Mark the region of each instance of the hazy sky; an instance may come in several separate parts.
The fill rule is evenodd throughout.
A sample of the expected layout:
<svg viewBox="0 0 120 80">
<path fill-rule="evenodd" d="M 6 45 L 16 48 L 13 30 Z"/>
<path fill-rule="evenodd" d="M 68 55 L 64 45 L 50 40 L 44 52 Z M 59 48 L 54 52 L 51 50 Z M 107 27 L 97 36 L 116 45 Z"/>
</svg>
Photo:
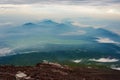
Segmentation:
<svg viewBox="0 0 120 80">
<path fill-rule="evenodd" d="M 44 19 L 51 19 L 57 21 L 72 21 L 77 24 L 83 26 L 90 26 L 88 25 L 95 27 L 102 27 L 113 31 L 120 34 L 120 0 L 0 0 L 0 26 L 17 25 L 23 24 L 23 23 L 31 21 L 35 22 Z"/>
</svg>

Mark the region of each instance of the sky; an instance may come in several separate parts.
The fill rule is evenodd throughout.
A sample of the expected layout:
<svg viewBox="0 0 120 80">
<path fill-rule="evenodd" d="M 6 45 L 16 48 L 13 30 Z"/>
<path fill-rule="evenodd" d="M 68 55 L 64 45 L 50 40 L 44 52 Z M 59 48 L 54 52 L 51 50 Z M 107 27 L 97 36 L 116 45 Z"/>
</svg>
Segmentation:
<svg viewBox="0 0 120 80">
<path fill-rule="evenodd" d="M 76 25 L 78 25 L 84 27 L 90 26 L 92 27 L 99 28 L 103 28 L 108 29 L 115 32 L 116 33 L 120 34 L 120 0 L 0 0 L 0 27 L 13 26 L 15 26 L 23 24 L 27 22 L 36 22 L 45 19 L 50 19 L 59 22 L 65 22 L 69 21 Z"/>
</svg>

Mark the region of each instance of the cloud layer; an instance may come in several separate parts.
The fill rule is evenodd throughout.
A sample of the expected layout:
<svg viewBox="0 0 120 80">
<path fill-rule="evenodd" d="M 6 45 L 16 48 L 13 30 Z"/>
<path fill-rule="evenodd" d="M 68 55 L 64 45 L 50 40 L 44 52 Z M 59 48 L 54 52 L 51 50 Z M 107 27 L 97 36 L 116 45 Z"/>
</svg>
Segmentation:
<svg viewBox="0 0 120 80">
<path fill-rule="evenodd" d="M 60 35 L 64 36 L 76 36 L 77 34 L 77 36 L 86 34 L 86 32 L 81 30 L 77 30 L 79 31 L 74 32 L 76 31 L 72 32 L 67 32 Z"/>
<path fill-rule="evenodd" d="M 117 44 L 119 42 L 116 42 L 108 38 L 97 37 L 99 38 L 96 40 L 98 43 L 113 43 Z"/>
<path fill-rule="evenodd" d="M 97 59 L 89 59 L 90 61 L 101 62 L 116 62 L 120 60 L 114 58 L 112 58 L 114 59 L 106 58 L 101 58 Z"/>
<path fill-rule="evenodd" d="M 11 22 L 13 26 L 16 25 L 22 24 L 26 22 L 36 21 L 45 19 L 49 19 L 53 20 L 58 21 L 72 20 L 73 24 L 74 25 L 82 27 L 86 27 L 103 28 L 103 27 L 105 28 L 113 31 L 120 34 L 119 30 L 120 12 L 120 1 L 118 0 L 0 0 L 0 26 L 8 25 L 8 22 Z M 78 33 L 74 33 L 67 33 L 69 34 L 78 34 L 79 32 Z M 106 26 L 107 25 L 109 26 Z"/>
<path fill-rule="evenodd" d="M 113 67 L 112 69 L 116 70 L 120 70 L 120 67 Z"/>
<path fill-rule="evenodd" d="M 81 4 L 85 4 L 89 5 L 87 4 L 92 5 L 104 5 L 115 4 L 119 4 L 120 2 L 119 0 L 0 0 L 0 4 L 30 4 L 39 3 L 43 3 L 47 4 L 45 3 L 49 4 L 53 3 L 52 4 L 54 3 L 65 4 L 79 4 L 77 5 Z"/>
<path fill-rule="evenodd" d="M 0 50 L 0 56 L 5 56 L 12 52 L 13 51 L 9 48 L 3 48 L 1 49 Z"/>
</svg>

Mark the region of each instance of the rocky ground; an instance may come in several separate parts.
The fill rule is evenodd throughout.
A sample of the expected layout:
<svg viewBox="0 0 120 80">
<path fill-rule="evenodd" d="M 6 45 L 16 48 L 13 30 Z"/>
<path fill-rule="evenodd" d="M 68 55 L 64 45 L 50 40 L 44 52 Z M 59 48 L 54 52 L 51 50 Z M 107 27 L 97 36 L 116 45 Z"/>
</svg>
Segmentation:
<svg viewBox="0 0 120 80">
<path fill-rule="evenodd" d="M 40 63 L 34 66 L 20 66 L 22 67 L 18 66 L 0 66 L 0 80 L 120 80 L 120 71 L 113 70 L 107 69 L 101 69 L 89 68 L 91 67 L 87 68 L 80 67 L 76 68 L 71 68 L 67 66 L 63 66 L 59 64 L 55 63 Z"/>
</svg>

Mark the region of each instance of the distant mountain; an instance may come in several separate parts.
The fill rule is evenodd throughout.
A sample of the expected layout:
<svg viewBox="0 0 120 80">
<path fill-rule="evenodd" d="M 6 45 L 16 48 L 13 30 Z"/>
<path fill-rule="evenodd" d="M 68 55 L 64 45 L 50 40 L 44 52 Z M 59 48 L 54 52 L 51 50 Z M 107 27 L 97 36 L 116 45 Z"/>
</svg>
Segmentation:
<svg viewBox="0 0 120 80">
<path fill-rule="evenodd" d="M 25 23 L 24 26 L 35 26 L 37 24 L 31 23 Z"/>
<path fill-rule="evenodd" d="M 75 39 L 79 40 L 80 38 L 80 40 L 84 39 L 86 41 L 90 39 L 94 41 L 93 39 L 95 39 L 99 37 L 107 38 L 111 38 L 109 39 L 114 40 L 118 42 L 120 40 L 120 36 L 119 35 L 112 32 L 104 29 L 102 28 L 94 29 L 96 28 L 88 27 L 84 27 L 86 28 L 80 27 L 76 27 L 73 25 L 66 23 L 58 23 L 51 20 L 44 20 L 38 23 L 31 23 L 33 22 L 26 23 L 20 26 L 16 27 L 12 27 L 8 29 L 9 28 L 5 28 L 2 30 L 1 28 L 0 32 L 1 30 L 1 34 L 5 34 L 10 37 L 11 36 L 18 36 L 22 34 L 23 35 L 27 35 L 27 36 L 31 35 L 31 37 L 38 35 L 38 37 L 42 37 L 42 35 L 45 35 L 50 37 L 51 36 L 53 37 L 54 35 L 54 39 L 56 36 L 56 38 L 71 39 L 75 40 Z M 13 35 L 10 35 L 11 34 Z"/>
<path fill-rule="evenodd" d="M 99 37 L 97 36 L 102 37 L 106 37 L 110 38 L 114 40 L 116 40 L 116 38 L 120 39 L 120 36 L 119 35 L 112 32 L 108 30 L 100 28 L 96 29 L 94 29 L 94 31 L 89 32 L 88 35 L 93 36 Z"/>
<path fill-rule="evenodd" d="M 114 38 L 114 40 L 119 37 L 120 37 L 119 35 L 107 30 L 100 28 L 94 29 L 96 28 L 88 27 L 84 27 L 86 28 L 80 27 L 76 27 L 72 25 L 67 23 L 68 24 L 64 23 L 58 23 L 51 20 L 44 20 L 40 22 L 35 24 L 36 23 L 25 23 L 23 26 L 23 31 L 25 26 L 26 28 L 26 25 L 29 29 L 32 25 L 32 28 L 36 28 L 41 30 L 41 29 L 49 31 L 47 32 L 49 33 L 53 33 L 57 34 L 55 33 L 60 34 L 61 33 L 62 35 L 63 31 L 65 33 L 69 32 L 68 33 L 80 31 L 84 31 L 87 33 L 85 34 L 79 35 L 80 36 L 84 36 L 82 35 L 87 36 L 91 37 L 89 36 L 94 37 L 110 37 Z M 71 35 L 72 36 L 79 36 L 77 35 Z M 66 35 L 66 36 L 70 36 L 70 35 Z M 34 29 L 33 30 L 34 32 Z"/>
<path fill-rule="evenodd" d="M 76 45 L 76 44 L 85 48 L 93 50 L 95 49 L 88 48 L 92 45 L 94 45 L 96 48 L 96 50 L 100 51 L 97 48 L 99 48 L 100 46 L 100 50 L 106 51 L 105 50 L 101 48 L 104 47 L 103 44 L 105 45 L 112 44 L 106 47 L 106 48 L 110 49 L 108 50 L 113 49 L 109 46 L 117 45 L 118 47 L 117 47 L 115 51 L 118 51 L 119 53 L 119 46 L 116 44 L 119 43 L 120 43 L 120 37 L 119 35 L 112 32 L 108 30 L 102 28 L 98 28 L 86 27 L 77 27 L 69 23 L 58 23 L 51 20 L 44 20 L 37 23 L 31 23 L 33 22 L 26 23 L 20 26 L 16 27 L 12 27 L 1 29 L 0 30 L 1 35 L 6 35 L 4 36 L 0 36 L 0 42 L 4 42 L 3 43 L 9 46 L 3 46 L 2 43 L 1 44 L 0 46 L 2 47 L 8 47 L 12 48 L 16 50 L 16 48 L 21 50 L 23 47 L 24 49 L 31 48 L 29 49 L 33 48 L 33 47 L 38 49 L 41 48 L 40 50 L 44 48 L 45 50 L 47 44 L 54 44 L 71 45 Z M 59 50 L 58 48 L 57 50 Z"/>
<path fill-rule="evenodd" d="M 59 24 L 51 20 L 44 20 L 39 23 L 42 24 L 40 23 L 48 24 Z"/>
</svg>

